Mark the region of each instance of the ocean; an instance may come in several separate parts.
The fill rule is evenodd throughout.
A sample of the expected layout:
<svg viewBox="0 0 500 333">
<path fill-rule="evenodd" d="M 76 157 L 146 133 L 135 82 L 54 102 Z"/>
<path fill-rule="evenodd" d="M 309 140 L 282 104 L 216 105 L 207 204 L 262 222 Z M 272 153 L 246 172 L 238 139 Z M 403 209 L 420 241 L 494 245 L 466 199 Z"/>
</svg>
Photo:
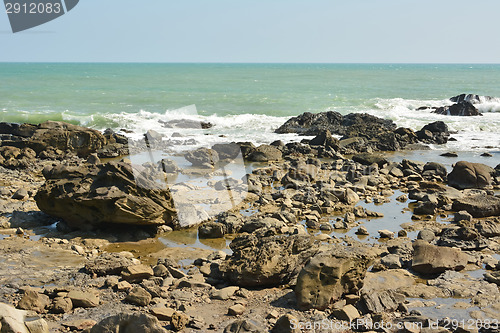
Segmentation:
<svg viewBox="0 0 500 333">
<path fill-rule="evenodd" d="M 457 141 L 431 148 L 442 150 L 499 152 L 500 147 L 500 65 L 452 64 L 124 64 L 100 63 L 0 63 L 0 121 L 37 123 L 47 120 L 65 121 L 101 130 L 108 129 L 132 131 L 131 136 L 139 136 L 150 128 L 168 136 L 179 130 L 164 128 L 160 122 L 178 119 L 200 120 L 214 124 L 213 128 L 183 130 L 183 134 L 193 138 L 201 145 L 224 141 L 251 141 L 257 144 L 268 143 L 278 139 L 298 141 L 302 138 L 293 135 L 279 135 L 272 132 L 290 117 L 306 112 L 338 111 L 343 114 L 354 112 L 365 112 L 381 117 L 391 119 L 398 125 L 418 130 L 427 123 L 438 120 L 445 120 Z M 499 98 L 475 106 L 483 113 L 482 117 L 455 117 L 434 114 L 427 110 L 416 110 L 422 106 L 439 106 L 452 103 L 448 99 L 464 92 Z"/>
</svg>

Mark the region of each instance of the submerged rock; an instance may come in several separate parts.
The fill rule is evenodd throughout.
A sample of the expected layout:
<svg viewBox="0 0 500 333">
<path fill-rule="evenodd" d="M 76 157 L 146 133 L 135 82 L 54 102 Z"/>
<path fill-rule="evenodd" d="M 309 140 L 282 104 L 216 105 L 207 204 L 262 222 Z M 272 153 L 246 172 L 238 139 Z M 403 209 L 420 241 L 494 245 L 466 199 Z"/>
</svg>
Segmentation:
<svg viewBox="0 0 500 333">
<path fill-rule="evenodd" d="M 64 219 L 72 227 L 83 229 L 91 229 L 99 225 L 113 223 L 119 224 L 158 225 L 165 224 L 172 225 L 176 215 L 172 197 L 169 190 L 159 189 L 157 183 L 138 172 L 134 172 L 130 165 L 122 162 L 111 162 L 105 164 L 80 166 L 76 167 L 60 165 L 43 171 L 46 181 L 36 194 L 35 199 L 40 210 L 52 216 Z"/>
</svg>

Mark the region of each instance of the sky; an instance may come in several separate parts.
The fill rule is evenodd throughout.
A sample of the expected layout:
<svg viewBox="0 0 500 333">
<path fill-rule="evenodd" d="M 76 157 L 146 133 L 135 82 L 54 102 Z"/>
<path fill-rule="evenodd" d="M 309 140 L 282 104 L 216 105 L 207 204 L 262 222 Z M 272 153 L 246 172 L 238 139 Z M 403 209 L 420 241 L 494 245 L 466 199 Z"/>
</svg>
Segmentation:
<svg viewBox="0 0 500 333">
<path fill-rule="evenodd" d="M 250 63 L 500 63 L 500 30 L 497 17 L 500 12 L 500 0 L 480 0 L 473 2 L 460 0 L 214 0 L 81 0 L 79 4 L 70 12 L 50 22 L 26 31 L 12 34 L 6 12 L 0 12 L 0 62 L 237 62 Z"/>
</svg>

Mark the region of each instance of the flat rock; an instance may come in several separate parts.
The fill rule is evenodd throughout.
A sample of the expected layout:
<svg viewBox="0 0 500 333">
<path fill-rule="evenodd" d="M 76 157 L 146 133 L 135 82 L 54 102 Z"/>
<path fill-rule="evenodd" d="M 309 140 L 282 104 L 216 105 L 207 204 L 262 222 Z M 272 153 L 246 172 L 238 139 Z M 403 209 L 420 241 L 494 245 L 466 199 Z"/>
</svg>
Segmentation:
<svg viewBox="0 0 500 333">
<path fill-rule="evenodd" d="M 477 218 L 492 216 L 500 216 L 500 198 L 491 195 L 483 194 L 478 194 L 476 195 L 465 196 L 454 201 L 453 200 L 452 209 L 455 211 L 466 211 L 474 217 Z"/>
<path fill-rule="evenodd" d="M 73 290 L 68 293 L 67 298 L 71 299 L 72 303 L 74 307 L 82 307 L 86 308 L 97 307 L 99 304 L 99 297 L 97 293 L 93 292 L 80 291 L 76 290 Z"/>
<path fill-rule="evenodd" d="M 412 269 L 423 274 L 432 274 L 441 273 L 447 270 L 460 270 L 464 269 L 468 262 L 469 256 L 458 249 L 445 247 L 441 247 L 430 244 L 422 240 L 418 240 L 413 243 L 414 253 L 412 264 Z"/>
<path fill-rule="evenodd" d="M 127 281 L 132 282 L 139 282 L 145 279 L 147 279 L 153 276 L 154 274 L 153 269 L 148 265 L 138 264 L 140 265 L 133 265 L 129 266 L 122 271 L 122 278 Z"/>
</svg>

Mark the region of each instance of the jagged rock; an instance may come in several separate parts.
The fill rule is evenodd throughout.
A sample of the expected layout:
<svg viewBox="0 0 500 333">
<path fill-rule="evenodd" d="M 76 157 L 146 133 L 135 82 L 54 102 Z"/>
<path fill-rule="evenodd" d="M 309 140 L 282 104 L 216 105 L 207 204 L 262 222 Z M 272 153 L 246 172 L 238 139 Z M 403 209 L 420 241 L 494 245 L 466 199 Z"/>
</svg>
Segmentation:
<svg viewBox="0 0 500 333">
<path fill-rule="evenodd" d="M 107 141 L 103 134 L 98 131 L 91 129 L 62 122 L 48 121 L 38 125 L 24 124 L 20 125 L 3 123 L 0 127 L 0 134 L 7 134 L 11 135 L 10 140 L 2 140 L 1 146 L 11 146 L 19 148 L 31 148 L 38 154 L 48 149 L 49 147 L 63 151 L 69 150 L 74 153 L 82 157 L 86 157 L 90 154 L 105 146 Z"/>
<path fill-rule="evenodd" d="M 317 246 L 309 236 L 295 235 L 290 236 L 286 235 L 282 235 L 259 238 L 251 234 L 247 234 L 236 238 L 231 242 L 230 247 L 234 253 L 220 265 L 220 270 L 226 279 L 233 284 L 246 287 L 263 286 L 276 286 L 286 284 L 296 277 L 302 267 L 308 258 L 312 256 L 317 250 Z"/>
<path fill-rule="evenodd" d="M 312 145 L 318 146 L 322 146 L 326 148 L 331 148 L 335 150 L 339 149 L 338 148 L 338 144 L 339 140 L 333 137 L 329 130 L 327 129 L 320 133 L 314 138 L 309 141 L 309 144 Z"/>
<path fill-rule="evenodd" d="M 361 295 L 361 299 L 363 303 L 367 310 L 371 313 L 381 313 L 389 311 L 393 311 L 397 309 L 400 303 L 404 302 L 404 295 L 397 293 L 392 290 L 384 290 L 379 292 L 377 291 L 369 291 L 371 292 L 362 291 Z"/>
<path fill-rule="evenodd" d="M 141 306 L 148 306 L 151 301 L 152 297 L 150 293 L 143 288 L 141 287 L 133 287 L 129 292 L 125 299 L 127 301 L 130 303 Z"/>
<path fill-rule="evenodd" d="M 480 116 L 482 115 L 473 104 L 467 101 L 461 101 L 450 106 L 446 106 L 437 108 L 432 112 L 443 115 L 460 116 Z"/>
<path fill-rule="evenodd" d="M 104 319 L 91 328 L 90 333 L 101 333 L 105 332 L 122 333 L 135 333 L 139 332 L 144 333 L 165 333 L 167 332 L 161 325 L 157 318 L 148 314 L 132 313 L 121 313 L 116 315 L 108 317 Z"/>
<path fill-rule="evenodd" d="M 102 224 L 110 223 L 148 225 L 172 224 L 176 214 L 170 191 L 157 188 L 158 184 L 142 173 L 133 171 L 131 165 L 121 162 L 110 162 L 105 164 L 95 165 L 87 165 L 76 167 L 60 165 L 44 170 L 45 182 L 38 191 L 35 197 L 36 202 L 40 210 L 52 216 L 64 219 L 70 226 L 83 229 L 91 229 Z"/>
<path fill-rule="evenodd" d="M 448 183 L 449 185 L 459 189 L 482 188 L 486 187 L 492 184 L 492 177 L 495 173 L 494 169 L 486 165 L 479 163 L 472 163 L 464 161 L 458 161 L 454 166 L 452 172 L 448 176 Z"/>
<path fill-rule="evenodd" d="M 430 143 L 443 144 L 447 143 L 450 134 L 449 133 L 447 125 L 441 121 L 437 121 L 426 125 L 420 130 L 416 132 L 416 134 L 419 140 L 425 143 Z"/>
<path fill-rule="evenodd" d="M 469 102 L 473 104 L 490 101 L 490 100 L 494 99 L 493 97 L 489 96 L 482 96 L 475 94 L 466 94 L 464 93 L 450 98 L 450 101 L 457 103 L 464 102 Z"/>
<path fill-rule="evenodd" d="M 455 211 L 466 211 L 476 218 L 492 216 L 500 216 L 500 198 L 491 195 L 483 194 L 477 194 L 460 198 L 453 201 L 452 208 Z"/>
<path fill-rule="evenodd" d="M 447 270 L 462 270 L 467 264 L 468 260 L 468 256 L 460 250 L 452 248 L 436 246 L 421 240 L 417 240 L 413 245 L 414 250 L 414 254 L 412 262 L 412 269 L 423 274 L 432 274 L 441 273 Z"/>
<path fill-rule="evenodd" d="M 45 308 L 49 305 L 50 301 L 49 297 L 45 295 L 39 293 L 33 289 L 29 288 L 24 291 L 23 296 L 19 302 L 18 305 L 19 308 L 25 310 L 32 310 L 38 312 L 43 312 Z"/>
<path fill-rule="evenodd" d="M 321 310 L 326 308 L 333 302 L 337 300 L 344 294 L 355 293 L 360 290 L 363 285 L 363 281 L 368 267 L 375 254 L 368 249 L 358 246 L 348 247 L 340 246 L 336 246 L 326 251 L 318 253 L 309 260 L 301 271 L 297 279 L 295 290 L 298 306 L 302 309 L 316 308 Z"/>
<path fill-rule="evenodd" d="M 193 166 L 212 168 L 219 162 L 219 156 L 217 151 L 211 149 L 205 148 L 199 148 L 195 150 L 187 152 L 184 156 L 186 160 L 192 163 Z"/>
</svg>

